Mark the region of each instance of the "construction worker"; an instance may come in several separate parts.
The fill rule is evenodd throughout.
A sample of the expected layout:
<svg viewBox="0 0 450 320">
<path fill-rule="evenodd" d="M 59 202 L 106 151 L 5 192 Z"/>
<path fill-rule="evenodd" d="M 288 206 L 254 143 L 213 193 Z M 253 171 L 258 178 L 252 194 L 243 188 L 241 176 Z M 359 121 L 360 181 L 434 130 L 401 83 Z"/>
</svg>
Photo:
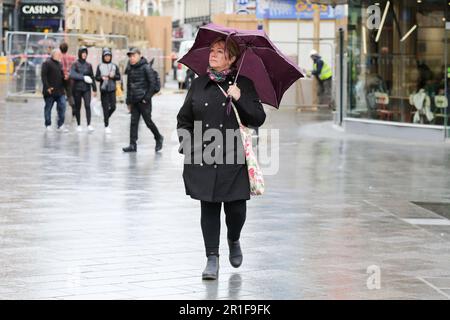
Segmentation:
<svg viewBox="0 0 450 320">
<path fill-rule="evenodd" d="M 310 53 L 310 56 L 313 61 L 313 68 L 312 72 L 308 72 L 306 76 L 311 77 L 313 74 L 319 82 L 319 90 L 318 92 L 319 104 L 323 105 L 327 105 L 331 106 L 331 99 L 332 77 L 332 70 L 329 64 L 325 62 L 317 51 L 313 49 Z"/>
</svg>

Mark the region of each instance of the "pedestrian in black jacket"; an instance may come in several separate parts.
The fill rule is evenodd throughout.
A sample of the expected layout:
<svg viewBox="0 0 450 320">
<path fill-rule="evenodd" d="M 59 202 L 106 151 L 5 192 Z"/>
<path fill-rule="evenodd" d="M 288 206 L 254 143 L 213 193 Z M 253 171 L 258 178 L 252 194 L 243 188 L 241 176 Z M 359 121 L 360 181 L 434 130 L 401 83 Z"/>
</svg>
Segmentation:
<svg viewBox="0 0 450 320">
<path fill-rule="evenodd" d="M 225 40 L 219 39 L 211 44 L 210 50 L 208 74 L 202 75 L 195 79 L 177 116 L 177 127 L 181 145 L 180 152 L 185 155 L 183 177 L 187 195 L 201 201 L 201 225 L 207 257 L 207 264 L 202 276 L 204 280 L 214 280 L 218 278 L 219 262 L 220 218 L 221 208 L 223 203 L 226 218 L 229 259 L 232 266 L 237 268 L 241 265 L 243 257 L 239 241 L 242 228 L 246 218 L 246 201 L 250 199 L 250 182 L 238 123 L 234 112 L 227 113 L 228 98 L 223 94 L 219 86 L 232 98 L 244 126 L 260 127 L 264 122 L 266 116 L 253 83 L 249 78 L 239 75 L 235 86 L 234 82 L 236 73 L 235 63 L 238 59 L 240 53 L 238 45 L 230 38 L 225 50 Z M 207 138 L 208 134 L 215 135 L 217 132 L 221 138 L 218 142 L 215 136 Z"/>
<path fill-rule="evenodd" d="M 131 113 L 130 134 L 130 146 L 123 148 L 124 152 L 137 152 L 138 128 L 141 114 L 147 126 L 153 134 L 156 142 L 155 151 L 157 152 L 161 150 L 163 145 L 163 138 L 151 117 L 152 107 L 152 97 L 156 90 L 156 81 L 152 73 L 151 67 L 146 59 L 141 56 L 141 52 L 136 48 L 131 48 L 127 54 L 129 58 L 129 67 L 127 67 L 127 93 L 126 102 Z"/>
<path fill-rule="evenodd" d="M 60 64 L 61 54 L 60 50 L 56 49 L 51 52 L 51 57 L 46 60 L 42 65 L 41 73 L 41 77 L 43 85 L 43 93 L 45 104 L 44 114 L 45 118 L 45 125 L 48 131 L 52 131 L 51 124 L 51 111 L 55 102 L 57 103 L 58 123 L 58 131 L 67 132 L 68 130 L 64 127 L 66 104 L 66 100 L 64 88 L 64 75 L 61 63 Z"/>
<path fill-rule="evenodd" d="M 80 115 L 81 109 L 81 103 L 83 98 L 86 113 L 87 123 L 89 132 L 95 130 L 91 125 L 91 109 L 90 105 L 91 99 L 91 87 L 95 98 L 97 89 L 94 76 L 92 65 L 86 61 L 88 53 L 88 49 L 83 46 L 78 49 L 78 60 L 72 64 L 69 77 L 74 81 L 72 89 L 75 105 L 75 112 L 78 126 L 77 129 L 78 132 L 82 132 Z"/>
<path fill-rule="evenodd" d="M 100 82 L 101 101 L 104 115 L 105 133 L 111 133 L 109 126 L 109 119 L 116 109 L 116 81 L 121 80 L 120 72 L 118 66 L 112 62 L 112 53 L 110 49 L 104 48 L 102 54 L 102 63 L 99 64 L 96 71 L 95 79 Z"/>
</svg>

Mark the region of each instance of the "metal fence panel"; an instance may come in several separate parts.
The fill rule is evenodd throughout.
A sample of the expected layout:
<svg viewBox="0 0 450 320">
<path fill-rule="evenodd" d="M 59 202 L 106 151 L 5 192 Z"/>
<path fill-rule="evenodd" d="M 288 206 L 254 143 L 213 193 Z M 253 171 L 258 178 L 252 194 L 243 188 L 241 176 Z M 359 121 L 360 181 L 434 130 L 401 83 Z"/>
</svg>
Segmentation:
<svg viewBox="0 0 450 320">
<path fill-rule="evenodd" d="M 42 63 L 49 57 L 52 50 L 59 47 L 60 43 L 65 42 L 69 44 L 69 54 L 76 56 L 79 47 L 82 45 L 89 47 L 89 52 L 87 60 L 93 65 L 94 70 L 101 61 L 101 54 L 102 48 L 107 47 L 112 49 L 113 53 L 113 61 L 118 65 L 123 73 L 127 61 L 126 56 L 126 52 L 128 48 L 128 40 L 126 36 L 106 35 L 96 35 L 56 33 L 20 32 L 6 32 L 7 80 L 7 97 L 40 96 L 42 89 L 42 84 L 40 75 Z M 158 66 L 159 62 L 155 64 Z"/>
</svg>

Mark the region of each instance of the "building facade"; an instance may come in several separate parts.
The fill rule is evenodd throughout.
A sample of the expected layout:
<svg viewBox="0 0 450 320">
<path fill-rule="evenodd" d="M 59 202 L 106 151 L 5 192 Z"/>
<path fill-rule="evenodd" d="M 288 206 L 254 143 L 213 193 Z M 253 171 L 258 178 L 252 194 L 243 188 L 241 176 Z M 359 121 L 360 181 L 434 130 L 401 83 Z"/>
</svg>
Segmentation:
<svg viewBox="0 0 450 320">
<path fill-rule="evenodd" d="M 233 13 L 235 1 L 233 0 L 160 0 L 161 15 L 172 17 L 172 24 L 173 32 L 172 39 L 174 51 L 178 51 L 180 41 L 194 39 L 199 27 L 210 22 L 213 15 L 221 13 L 225 13 L 229 14 Z"/>
<path fill-rule="evenodd" d="M 130 13 L 143 16 L 149 16 L 160 15 L 161 10 L 160 7 L 160 1 L 158 0 L 128 0 L 127 3 L 127 11 Z"/>
</svg>

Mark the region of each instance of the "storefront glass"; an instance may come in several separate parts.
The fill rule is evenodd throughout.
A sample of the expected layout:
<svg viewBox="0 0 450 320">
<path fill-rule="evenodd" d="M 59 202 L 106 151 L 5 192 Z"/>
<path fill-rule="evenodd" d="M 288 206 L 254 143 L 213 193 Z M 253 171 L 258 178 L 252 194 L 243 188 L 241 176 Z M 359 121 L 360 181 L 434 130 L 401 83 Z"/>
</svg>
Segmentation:
<svg viewBox="0 0 450 320">
<path fill-rule="evenodd" d="M 449 61 L 449 31 L 445 28 L 448 20 L 449 2 L 440 0 L 417 0 L 371 1 L 362 0 L 360 1 L 349 1 L 349 14 L 348 51 L 349 55 L 348 78 L 349 101 L 347 112 L 347 117 L 397 122 L 448 126 L 448 99 L 449 95 L 448 82 L 450 76 Z"/>
</svg>

